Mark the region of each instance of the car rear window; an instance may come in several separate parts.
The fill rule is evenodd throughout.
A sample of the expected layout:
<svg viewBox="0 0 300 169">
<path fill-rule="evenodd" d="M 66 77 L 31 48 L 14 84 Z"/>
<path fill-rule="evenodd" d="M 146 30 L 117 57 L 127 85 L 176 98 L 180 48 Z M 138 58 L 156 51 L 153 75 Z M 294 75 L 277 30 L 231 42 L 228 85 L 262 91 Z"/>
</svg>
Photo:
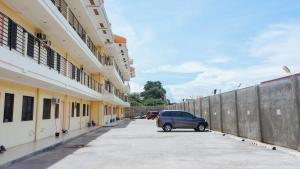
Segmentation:
<svg viewBox="0 0 300 169">
<path fill-rule="evenodd" d="M 162 112 L 161 115 L 162 116 L 172 116 L 172 112 L 168 111 L 164 111 L 166 112 Z"/>
</svg>

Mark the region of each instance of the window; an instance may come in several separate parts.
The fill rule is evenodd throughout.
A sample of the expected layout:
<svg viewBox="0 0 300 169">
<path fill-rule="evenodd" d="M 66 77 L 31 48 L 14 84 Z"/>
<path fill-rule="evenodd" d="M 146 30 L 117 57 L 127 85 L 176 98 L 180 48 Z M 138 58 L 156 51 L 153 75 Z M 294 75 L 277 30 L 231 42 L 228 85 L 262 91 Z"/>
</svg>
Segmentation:
<svg viewBox="0 0 300 169">
<path fill-rule="evenodd" d="M 74 117 L 75 111 L 75 104 L 76 103 L 72 102 L 72 111 L 71 109 L 72 113 L 71 111 L 71 116 Z"/>
<path fill-rule="evenodd" d="M 86 104 L 83 104 L 83 116 L 86 116 Z"/>
<path fill-rule="evenodd" d="M 160 115 L 165 116 L 172 116 L 172 112 L 168 111 L 164 112 Z"/>
<path fill-rule="evenodd" d="M 103 32 L 103 34 L 107 34 L 106 30 L 102 30 Z"/>
<path fill-rule="evenodd" d="M 29 121 L 33 120 L 33 116 L 34 102 L 34 97 L 28 96 L 23 96 L 22 112 L 22 121 Z"/>
<path fill-rule="evenodd" d="M 75 79 L 75 75 L 76 73 L 75 69 L 76 69 L 74 65 L 72 63 L 72 79 Z"/>
<path fill-rule="evenodd" d="M 35 41 L 34 36 L 29 33 L 28 33 L 27 48 L 27 55 L 32 58 L 34 57 L 34 45 Z"/>
<path fill-rule="evenodd" d="M 89 105 L 87 105 L 87 116 L 89 116 Z"/>
<path fill-rule="evenodd" d="M 4 113 L 3 122 L 12 122 L 13 120 L 13 115 L 14 99 L 14 94 L 6 93 L 5 94 Z"/>
<path fill-rule="evenodd" d="M 17 49 L 17 24 L 10 19 L 9 18 L 8 27 L 8 43 L 9 47 L 13 49 Z"/>
<path fill-rule="evenodd" d="M 104 24 L 102 23 L 100 23 L 100 27 L 103 28 L 104 28 Z"/>
<path fill-rule="evenodd" d="M 104 114 L 107 115 L 108 115 L 108 107 L 109 106 L 105 105 L 104 110 Z"/>
<path fill-rule="evenodd" d="M 76 116 L 79 117 L 80 115 L 80 103 L 77 103 L 76 106 Z"/>
<path fill-rule="evenodd" d="M 182 113 L 182 117 L 187 118 L 192 118 L 195 117 L 191 114 L 186 112 L 180 112 Z"/>
<path fill-rule="evenodd" d="M 51 117 L 51 99 L 46 99 L 45 97 L 43 104 L 43 118 L 41 118 L 45 120 L 46 119 L 50 119 Z"/>
<path fill-rule="evenodd" d="M 61 57 L 58 53 L 56 59 L 56 69 L 60 74 L 61 61 Z"/>
<path fill-rule="evenodd" d="M 59 104 L 55 104 L 55 119 L 58 119 L 59 117 Z"/>
<path fill-rule="evenodd" d="M 47 53 L 47 64 L 50 68 L 54 68 L 54 51 L 50 48 L 48 48 Z"/>
<path fill-rule="evenodd" d="M 79 68 L 77 68 L 76 78 L 77 82 L 80 82 L 80 72 L 81 72 Z"/>
</svg>

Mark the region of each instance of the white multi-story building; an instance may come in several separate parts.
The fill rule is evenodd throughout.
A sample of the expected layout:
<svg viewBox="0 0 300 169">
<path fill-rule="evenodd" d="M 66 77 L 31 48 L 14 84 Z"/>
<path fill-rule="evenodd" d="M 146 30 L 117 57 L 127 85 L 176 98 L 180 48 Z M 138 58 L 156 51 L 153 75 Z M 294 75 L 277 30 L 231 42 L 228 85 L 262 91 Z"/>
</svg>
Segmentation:
<svg viewBox="0 0 300 169">
<path fill-rule="evenodd" d="M 129 106 L 127 96 L 130 90 L 128 83 L 135 73 L 132 65 L 132 61 L 129 57 L 125 38 L 113 34 L 103 4 L 103 0 L 1 0 L 0 5 L 0 133 L 0 143 L 9 148 L 18 145 L 39 140 L 43 138 L 50 137 L 65 130 L 71 131 L 86 128 L 88 124 L 103 125 L 108 124 L 124 117 L 124 108 Z"/>
</svg>

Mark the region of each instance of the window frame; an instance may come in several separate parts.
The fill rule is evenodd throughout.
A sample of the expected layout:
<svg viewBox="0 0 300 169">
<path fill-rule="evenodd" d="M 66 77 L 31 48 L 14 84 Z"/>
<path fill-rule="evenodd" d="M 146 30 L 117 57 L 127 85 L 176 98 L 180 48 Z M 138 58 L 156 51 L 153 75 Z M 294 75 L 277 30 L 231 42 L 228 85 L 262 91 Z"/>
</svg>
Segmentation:
<svg viewBox="0 0 300 169">
<path fill-rule="evenodd" d="M 31 121 L 33 120 L 34 106 L 34 97 L 32 96 L 23 95 L 22 106 L 22 110 L 21 121 Z M 27 108 L 24 107 L 26 103 L 27 107 Z M 33 99 L 31 100 L 26 100 L 28 99 Z M 31 111 L 30 109 L 31 106 Z M 28 107 L 29 105 L 29 109 Z"/>
<path fill-rule="evenodd" d="M 55 104 L 55 119 L 59 119 L 59 116 L 60 112 L 59 114 L 60 104 Z"/>
<path fill-rule="evenodd" d="M 47 120 L 51 119 L 51 111 L 52 107 L 51 109 L 52 106 L 51 99 L 47 98 L 44 98 L 43 101 L 43 109 L 42 120 Z M 44 106 L 48 106 L 46 104 L 46 102 L 50 103 L 49 106 L 49 108 Z"/>
<path fill-rule="evenodd" d="M 14 108 L 15 94 L 13 93 L 5 93 L 4 98 L 4 106 L 3 119 L 3 123 L 8 123 L 13 122 Z M 8 100 L 7 101 L 8 97 L 7 99 L 8 96 L 12 96 L 12 102 L 10 106 L 6 104 Z M 6 112 L 9 111 L 9 110 L 6 109 L 10 109 L 10 111 L 11 112 Z M 8 119 L 7 121 L 5 120 Z M 10 107 L 7 107 L 8 106 Z M 6 118 L 7 117 L 9 118 Z"/>
</svg>

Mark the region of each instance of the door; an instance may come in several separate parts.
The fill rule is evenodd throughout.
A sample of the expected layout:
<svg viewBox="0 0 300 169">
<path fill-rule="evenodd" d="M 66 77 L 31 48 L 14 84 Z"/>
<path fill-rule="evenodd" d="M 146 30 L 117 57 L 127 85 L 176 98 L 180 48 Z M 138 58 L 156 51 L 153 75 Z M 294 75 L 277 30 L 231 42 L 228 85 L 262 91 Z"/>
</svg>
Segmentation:
<svg viewBox="0 0 300 169">
<path fill-rule="evenodd" d="M 184 128 L 184 120 L 182 114 L 182 112 L 178 111 L 176 111 L 172 113 L 172 122 L 173 128 Z"/>
<path fill-rule="evenodd" d="M 193 115 L 187 112 L 181 112 L 183 129 L 184 128 L 195 128 L 197 127 L 197 123 Z"/>
</svg>

